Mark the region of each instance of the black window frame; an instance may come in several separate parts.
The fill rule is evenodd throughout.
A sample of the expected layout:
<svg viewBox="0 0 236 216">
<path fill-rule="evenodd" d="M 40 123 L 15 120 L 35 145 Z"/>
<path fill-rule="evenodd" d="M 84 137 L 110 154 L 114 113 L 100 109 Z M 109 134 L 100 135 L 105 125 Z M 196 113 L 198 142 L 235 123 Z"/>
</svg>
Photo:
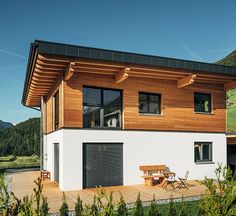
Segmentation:
<svg viewBox="0 0 236 216">
<path fill-rule="evenodd" d="M 54 107 L 53 111 L 54 109 L 54 130 L 58 130 L 59 128 L 59 91 L 57 91 L 53 96 L 53 101 Z"/>
<path fill-rule="evenodd" d="M 83 128 L 88 129 L 97 129 L 114 130 L 119 130 L 123 128 L 123 90 L 121 89 L 106 88 L 102 87 L 98 87 L 83 85 L 82 88 L 82 93 L 84 88 L 98 89 L 101 90 L 101 100 L 100 98 L 101 103 L 100 108 L 108 107 L 108 106 L 103 104 L 104 100 L 104 91 L 107 90 L 120 92 L 120 123 L 120 127 L 107 127 L 103 126 L 87 127 L 84 126 L 84 120 L 83 123 Z M 83 108 L 85 104 L 83 99 L 82 104 L 82 108 Z M 91 106 L 91 104 L 86 104 L 87 106 Z M 83 109 L 82 111 L 82 116 L 83 114 Z M 84 97 L 83 95 L 82 98 Z"/>
<path fill-rule="evenodd" d="M 212 94 L 208 93 L 196 92 L 194 92 L 194 112 L 196 113 L 211 114 L 213 109 L 212 108 Z M 198 99 L 198 100 L 203 101 L 204 101 L 203 97 L 208 97 L 208 98 L 209 108 L 208 106 L 209 111 L 202 110 L 200 105 L 200 109 L 199 111 L 196 103 L 196 96 L 201 96 Z"/>
<path fill-rule="evenodd" d="M 161 94 L 157 93 L 140 92 L 139 92 L 138 96 L 139 98 L 138 104 L 139 114 L 143 114 L 156 115 L 161 115 L 162 110 L 161 107 L 161 102 L 162 104 L 161 100 L 162 100 Z M 158 98 L 158 102 L 159 112 L 150 112 L 150 96 L 157 96 Z M 147 112 L 141 112 L 140 109 L 140 96 L 141 94 L 147 96 Z"/>
<path fill-rule="evenodd" d="M 213 142 L 207 141 L 202 142 L 198 141 L 196 142 L 194 142 L 194 162 L 197 163 L 212 163 L 213 161 Z M 203 150 L 203 146 L 208 146 L 209 156 L 209 157 L 210 158 L 206 159 L 203 158 L 204 154 Z M 201 146 L 200 149 L 200 156 L 199 154 L 200 159 L 198 160 L 197 161 L 196 154 L 196 145 L 200 145 Z"/>
</svg>

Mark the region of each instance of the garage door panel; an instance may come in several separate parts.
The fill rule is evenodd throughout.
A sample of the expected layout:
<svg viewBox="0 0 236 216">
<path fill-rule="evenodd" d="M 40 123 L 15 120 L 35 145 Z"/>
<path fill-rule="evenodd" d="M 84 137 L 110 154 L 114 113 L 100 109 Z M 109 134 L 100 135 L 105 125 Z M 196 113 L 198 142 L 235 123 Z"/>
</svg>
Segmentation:
<svg viewBox="0 0 236 216">
<path fill-rule="evenodd" d="M 84 161 L 83 168 L 83 184 L 84 188 L 89 188 L 99 186 L 106 186 L 123 185 L 123 143 L 83 143 L 83 163 Z"/>
</svg>

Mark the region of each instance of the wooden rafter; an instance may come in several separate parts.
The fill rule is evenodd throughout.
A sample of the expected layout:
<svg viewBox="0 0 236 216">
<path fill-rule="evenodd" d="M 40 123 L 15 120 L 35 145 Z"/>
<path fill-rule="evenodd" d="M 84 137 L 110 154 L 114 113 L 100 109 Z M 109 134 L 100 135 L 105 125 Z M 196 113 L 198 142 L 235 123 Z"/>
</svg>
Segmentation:
<svg viewBox="0 0 236 216">
<path fill-rule="evenodd" d="M 115 74 L 115 83 L 118 84 L 124 81 L 128 78 L 128 74 L 130 70 L 130 68 L 126 68 L 128 67 L 124 68 L 120 71 Z"/>
<path fill-rule="evenodd" d="M 73 67 L 75 66 L 75 62 L 70 62 L 68 66 L 66 67 L 65 74 L 65 79 L 66 81 L 70 80 L 70 79 L 73 75 L 75 71 L 75 69 Z"/>
<path fill-rule="evenodd" d="M 190 74 L 192 75 L 189 75 L 183 78 L 178 80 L 177 83 L 177 88 L 181 88 L 192 84 L 194 83 L 194 78 L 195 80 L 196 76 L 195 74 Z"/>
<path fill-rule="evenodd" d="M 231 89 L 236 89 L 236 80 L 229 82 L 225 84 L 224 83 L 224 87 L 225 91 L 227 91 Z"/>
</svg>

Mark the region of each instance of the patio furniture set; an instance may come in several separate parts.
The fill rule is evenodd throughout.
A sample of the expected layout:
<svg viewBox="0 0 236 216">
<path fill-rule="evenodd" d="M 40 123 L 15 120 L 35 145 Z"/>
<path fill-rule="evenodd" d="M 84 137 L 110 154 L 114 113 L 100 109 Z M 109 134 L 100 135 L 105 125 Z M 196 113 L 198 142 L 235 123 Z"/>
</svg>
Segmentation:
<svg viewBox="0 0 236 216">
<path fill-rule="evenodd" d="M 141 166 L 139 167 L 140 171 L 143 171 L 143 175 L 141 176 L 144 180 L 144 184 L 148 186 L 152 186 L 156 184 L 160 184 L 162 188 L 167 189 L 168 184 L 169 185 L 174 189 L 178 188 L 179 189 L 184 188 L 189 189 L 186 183 L 187 180 L 189 175 L 189 171 L 186 171 L 185 176 L 178 176 L 177 178 L 179 181 L 177 187 L 176 184 L 177 182 L 176 177 L 176 173 L 170 171 L 168 167 L 165 165 L 144 165 L 146 166 Z"/>
</svg>

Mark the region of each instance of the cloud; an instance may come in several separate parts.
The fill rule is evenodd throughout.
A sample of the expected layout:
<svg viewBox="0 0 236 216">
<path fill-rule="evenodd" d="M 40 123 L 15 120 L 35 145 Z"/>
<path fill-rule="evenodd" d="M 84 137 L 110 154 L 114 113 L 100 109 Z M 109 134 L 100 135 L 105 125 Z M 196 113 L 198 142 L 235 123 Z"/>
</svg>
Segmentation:
<svg viewBox="0 0 236 216">
<path fill-rule="evenodd" d="M 197 52 L 192 49 L 186 42 L 182 42 L 182 46 L 189 56 L 196 61 L 204 61 L 201 55 Z"/>
<path fill-rule="evenodd" d="M 2 49 L 0 49 L 0 52 L 13 56 L 25 59 L 27 59 L 27 57 L 23 55 L 18 54 L 13 52 Z"/>
</svg>

